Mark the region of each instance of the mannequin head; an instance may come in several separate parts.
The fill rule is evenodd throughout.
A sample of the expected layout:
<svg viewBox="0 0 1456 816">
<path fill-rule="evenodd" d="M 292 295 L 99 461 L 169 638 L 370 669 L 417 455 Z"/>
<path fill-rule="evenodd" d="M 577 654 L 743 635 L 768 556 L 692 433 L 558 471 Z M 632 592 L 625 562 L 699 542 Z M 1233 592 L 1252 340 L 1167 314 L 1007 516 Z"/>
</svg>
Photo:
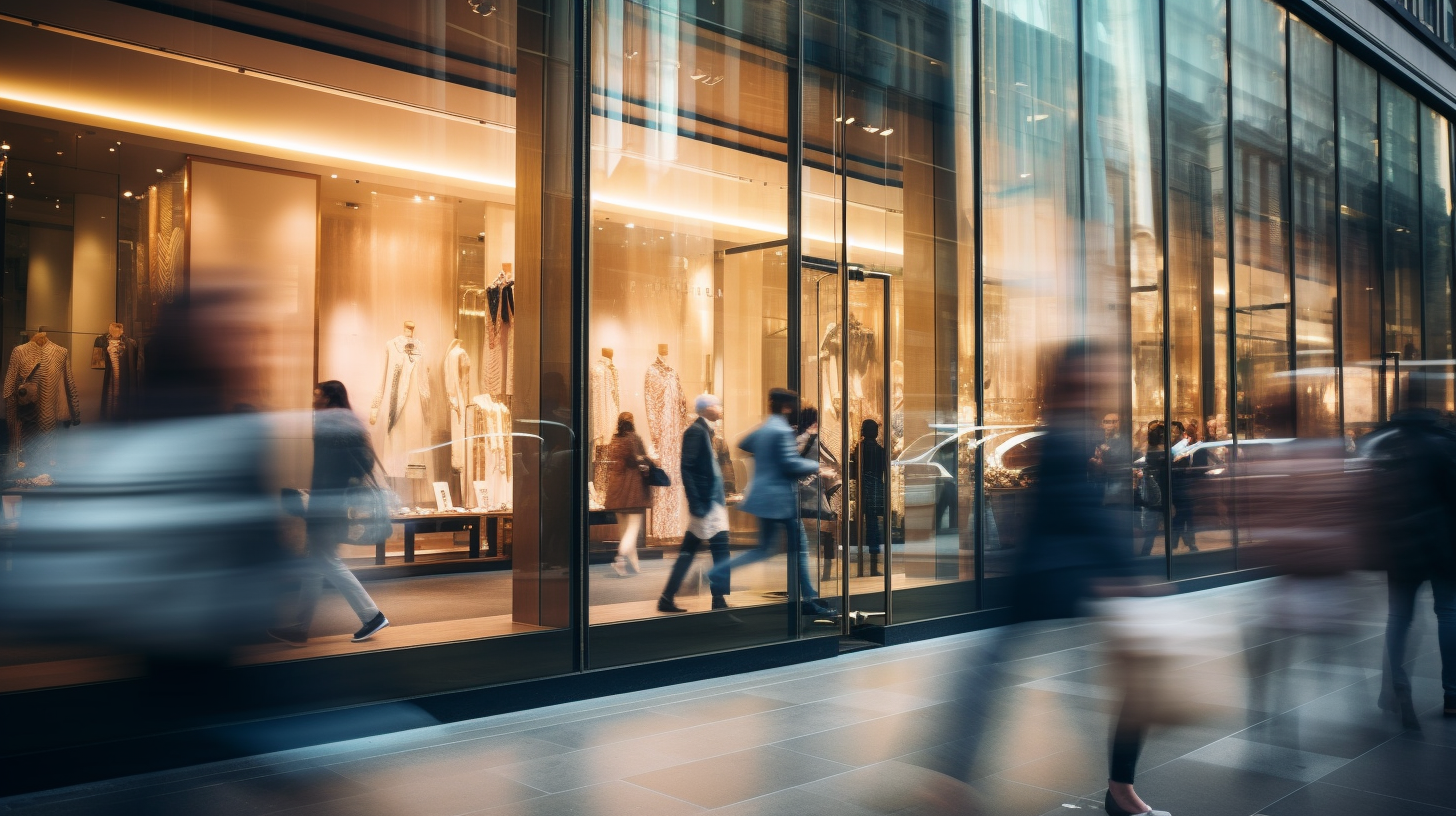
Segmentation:
<svg viewBox="0 0 1456 816">
<path fill-rule="evenodd" d="M 109 324 L 108 335 L 112 338 L 120 338 L 124 333 L 124 329 L 123 324 L 117 322 L 113 322 Z"/>
<path fill-rule="evenodd" d="M 667 343 L 658 344 L 658 357 L 666 357 L 669 352 L 669 347 Z"/>
<path fill-rule="evenodd" d="M 45 346 L 49 341 L 47 331 L 47 327 L 41 325 L 31 337 L 31 341 L 38 346 Z"/>
<path fill-rule="evenodd" d="M 403 325 L 403 330 L 404 336 L 412 338 L 414 337 L 415 326 L 415 322 L 407 320 Z"/>
</svg>

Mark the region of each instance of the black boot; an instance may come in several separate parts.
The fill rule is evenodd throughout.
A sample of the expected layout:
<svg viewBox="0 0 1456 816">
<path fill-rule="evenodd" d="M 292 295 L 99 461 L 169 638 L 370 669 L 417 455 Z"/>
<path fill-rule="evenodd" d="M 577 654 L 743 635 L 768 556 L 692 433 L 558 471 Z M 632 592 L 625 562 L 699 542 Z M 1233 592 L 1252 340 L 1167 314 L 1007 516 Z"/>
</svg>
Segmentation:
<svg viewBox="0 0 1456 816">
<path fill-rule="evenodd" d="M 883 574 L 880 572 L 879 565 L 880 555 L 876 553 L 872 553 L 870 556 L 871 570 L 870 572 L 871 576 L 880 576 Z"/>
</svg>

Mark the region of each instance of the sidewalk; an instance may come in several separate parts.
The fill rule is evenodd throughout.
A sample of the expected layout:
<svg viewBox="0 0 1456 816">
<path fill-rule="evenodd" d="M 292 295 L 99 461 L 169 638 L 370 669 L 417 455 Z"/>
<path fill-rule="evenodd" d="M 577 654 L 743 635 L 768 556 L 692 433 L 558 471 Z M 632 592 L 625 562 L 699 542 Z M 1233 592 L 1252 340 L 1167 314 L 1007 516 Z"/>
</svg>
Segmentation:
<svg viewBox="0 0 1456 816">
<path fill-rule="evenodd" d="M 991 634 L 984 632 L 844 655 L 829 661 L 730 677 L 38 794 L 0 801 L 0 814 L 149 814 L 377 816 L 694 814 L 820 816 L 929 813 L 916 799 L 933 771 L 947 771 L 948 745 L 965 734 L 960 675 Z M 1379 815 L 1456 816 L 1456 718 L 1440 718 L 1439 663 L 1428 597 L 1412 641 L 1413 667 L 1424 732 L 1405 732 L 1375 708 L 1383 639 L 1383 585 L 1372 578 L 1361 583 L 1349 630 L 1335 635 L 1238 645 L 1197 665 L 1199 676 L 1221 692 L 1199 725 L 1154 732 L 1142 756 L 1137 789 L 1150 804 L 1179 816 Z M 1015 676 L 1014 707 L 987 738 L 987 772 L 975 785 L 996 816 L 1101 812 L 1111 691 L 1101 683 L 1096 625 L 1045 625 L 1027 636 L 1028 656 L 1006 666 Z M 1232 622 L 1258 608 L 1273 586 L 1266 581 L 1163 599 L 1158 613 L 1190 623 Z M 1252 704 L 1246 694 L 1249 657 L 1268 660 L 1268 690 Z"/>
</svg>

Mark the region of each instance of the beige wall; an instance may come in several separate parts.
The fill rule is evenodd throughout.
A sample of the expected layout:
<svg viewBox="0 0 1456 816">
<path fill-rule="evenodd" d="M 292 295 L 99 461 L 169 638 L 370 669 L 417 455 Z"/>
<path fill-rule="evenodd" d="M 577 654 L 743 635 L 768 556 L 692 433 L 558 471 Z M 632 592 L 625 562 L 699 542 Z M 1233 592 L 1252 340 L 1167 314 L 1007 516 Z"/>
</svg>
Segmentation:
<svg viewBox="0 0 1456 816">
<path fill-rule="evenodd" d="M 91 350 L 97 334 L 105 332 L 116 313 L 116 287 L 117 203 L 115 198 L 79 194 L 75 196 L 72 259 L 72 286 L 70 304 L 70 326 L 75 333 L 69 336 L 73 371 L 80 397 L 82 420 L 89 422 L 99 418 L 103 371 L 91 368 Z"/>
</svg>

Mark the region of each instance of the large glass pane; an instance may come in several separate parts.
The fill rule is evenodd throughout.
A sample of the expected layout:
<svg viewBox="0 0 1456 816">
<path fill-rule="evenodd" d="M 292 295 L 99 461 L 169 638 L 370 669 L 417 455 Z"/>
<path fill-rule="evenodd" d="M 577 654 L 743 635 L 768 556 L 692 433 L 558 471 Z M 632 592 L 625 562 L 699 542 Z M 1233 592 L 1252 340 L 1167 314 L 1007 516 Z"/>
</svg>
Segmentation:
<svg viewBox="0 0 1456 816">
<path fill-rule="evenodd" d="M 1104 448 L 1093 477 L 1104 480 L 1107 500 L 1125 510 L 1138 555 L 1149 558 L 1148 571 L 1165 575 L 1164 549 L 1165 503 L 1143 506 L 1135 500 L 1134 479 L 1155 479 L 1159 485 L 1169 485 L 1166 457 L 1133 460 L 1132 432 L 1164 419 L 1165 399 L 1163 332 L 1165 291 L 1162 264 L 1161 74 L 1157 3 L 1153 0 L 1087 0 L 1083 8 L 1083 56 L 1085 180 L 1084 184 L 1085 240 L 1089 332 L 1094 336 L 1118 338 L 1126 386 L 1119 404 L 1106 406 L 1103 416 Z M 1174 514 L 1179 522 L 1188 521 L 1180 494 L 1173 494 Z"/>
<path fill-rule="evenodd" d="M 1403 360 L 1422 360 L 1422 291 L 1419 192 L 1419 134 L 1417 104 L 1413 97 L 1382 77 L 1381 84 L 1381 149 L 1383 218 L 1384 299 L 1385 353 L 1398 353 Z"/>
<path fill-rule="evenodd" d="M 1234 253 L 1236 333 L 1235 434 L 1240 439 L 1289 436 L 1294 428 L 1286 409 L 1292 380 L 1280 374 L 1291 369 L 1289 249 L 1286 218 L 1286 166 L 1288 150 L 1286 108 L 1285 11 L 1268 0 L 1233 0 L 1231 14 L 1233 29 L 1232 62 Z"/>
<path fill-rule="evenodd" d="M 1227 119 L 1226 36 L 1227 5 L 1221 0 L 1169 0 L 1165 10 L 1167 109 L 1168 270 L 1171 306 L 1169 401 L 1171 418 L 1182 422 L 1194 445 L 1173 460 L 1177 478 L 1185 479 L 1187 501 L 1192 510 L 1185 535 L 1173 546 L 1187 548 L 1189 555 L 1173 559 L 1172 576 L 1176 578 L 1218 571 L 1221 563 L 1205 567 L 1195 550 L 1226 550 L 1232 546 L 1231 524 L 1232 504 L 1225 475 L 1230 397 L 1228 340 L 1230 328 L 1227 214 L 1225 208 L 1225 161 Z M 1145 450 L 1148 429 L 1139 429 L 1135 439 Z"/>
<path fill-rule="evenodd" d="M 0 132 L 30 184 L 11 186 L 6 233 L 23 232 L 28 246 L 7 244 L 7 268 L 47 268 L 26 294 L 7 281 L 3 352 L 10 355 L 21 329 L 43 323 L 68 350 L 83 425 L 55 438 L 74 441 L 132 417 L 162 369 L 154 331 L 187 294 L 225 287 L 243 294 L 248 307 L 219 311 L 208 335 L 240 344 L 206 359 L 206 370 L 234 376 L 216 397 L 229 409 L 260 414 L 279 438 L 267 490 L 316 488 L 313 518 L 282 520 L 290 553 L 279 612 L 248 637 L 274 625 L 276 640 L 242 643 L 233 660 L 281 705 L 339 705 L 570 671 L 572 550 L 578 540 L 573 337 L 582 318 L 573 304 L 572 167 L 583 158 L 572 142 L 575 89 L 551 78 L 573 73 L 574 18 L 565 3 L 498 1 L 483 15 L 466 4 L 404 2 L 361 12 L 338 3 L 315 4 L 311 49 L 277 46 L 306 27 L 294 11 L 215 3 L 208 54 L 248 54 L 246 73 L 132 44 L 152 31 L 165 46 L 155 13 L 118 4 L 86 33 L 5 22 L 4 73 L 36 106 L 0 112 Z M 393 495 L 390 532 L 375 541 L 349 536 L 317 515 L 348 479 L 309 464 L 327 460 L 329 438 L 309 431 L 355 422 L 341 413 L 312 417 L 315 380 L 342 383 L 358 424 L 348 435 L 357 454 L 367 437 Z M 9 651 L 0 657 L 0 689 L 124 678 L 138 667 L 110 650 Z M 278 662 L 420 647 L 398 657 L 418 670 L 355 672 L 347 658 L 316 662 L 320 683 L 268 687 Z M 392 625 L 357 644 L 350 638 L 376 606 Z M 216 525 L 203 524 L 194 539 L 219 548 Z M 184 2 L 164 12 L 190 16 L 205 4 Z M 206 512 L 208 496 L 178 503 Z M 104 118 L 91 102 L 108 99 Z M 205 468 L 227 465 L 220 453 Z"/>
<path fill-rule="evenodd" d="M 1294 20 L 1290 31 L 1292 206 L 1294 251 L 1295 357 L 1298 374 L 1295 379 L 1295 430 L 1298 436 L 1336 436 L 1339 429 L 1339 400 L 1335 350 L 1335 312 L 1337 293 L 1337 229 L 1334 82 L 1334 45 L 1304 23 Z"/>
<path fill-rule="evenodd" d="M 1425 358 L 1448 360 L 1452 358 L 1451 283 L 1453 256 L 1452 231 L 1452 175 L 1450 126 L 1448 120 L 1433 110 L 1421 105 L 1421 180 L 1423 297 Z"/>
<path fill-rule="evenodd" d="M 985 442 L 985 603 L 1002 606 L 1008 601 L 1006 579 L 1025 528 L 1037 424 L 1042 418 L 1042 394 L 1051 361 L 1061 343 L 1082 333 L 1082 285 L 1078 222 L 1080 217 L 1077 16 L 1073 0 L 993 0 L 982 5 L 982 163 L 985 422 L 998 427 Z"/>
<path fill-rule="evenodd" d="M 1373 428 L 1380 418 L 1377 379 L 1372 366 L 1378 364 L 1383 345 L 1381 308 L 1383 283 L 1381 254 L 1379 93 L 1377 73 L 1342 49 L 1337 57 L 1339 136 L 1340 287 L 1343 427 L 1347 436 L 1359 435 Z"/>
<path fill-rule="evenodd" d="M 643 4 L 604 0 L 593 4 L 590 313 L 590 478 L 595 507 L 589 545 L 590 665 L 603 666 L 783 639 L 789 562 L 781 536 L 774 538 L 770 558 L 734 568 L 728 584 L 715 589 L 706 572 L 721 558 L 755 551 L 761 526 L 756 518 L 735 509 L 755 464 L 735 443 L 766 417 L 768 389 L 789 384 L 786 157 L 789 66 L 784 38 L 790 6 L 773 0 L 736 5 L 670 0 Z M 683 483 L 714 466 L 723 478 L 727 530 L 694 522 Z M 729 597 L 742 625 L 713 627 L 714 598 Z M 672 484 L 645 487 L 639 462 L 660 466 Z M 722 419 L 694 410 L 700 394 L 721 400 Z M 687 448 L 711 444 L 711 457 Z M 797 551 L 798 521 L 789 525 Z"/>
</svg>

